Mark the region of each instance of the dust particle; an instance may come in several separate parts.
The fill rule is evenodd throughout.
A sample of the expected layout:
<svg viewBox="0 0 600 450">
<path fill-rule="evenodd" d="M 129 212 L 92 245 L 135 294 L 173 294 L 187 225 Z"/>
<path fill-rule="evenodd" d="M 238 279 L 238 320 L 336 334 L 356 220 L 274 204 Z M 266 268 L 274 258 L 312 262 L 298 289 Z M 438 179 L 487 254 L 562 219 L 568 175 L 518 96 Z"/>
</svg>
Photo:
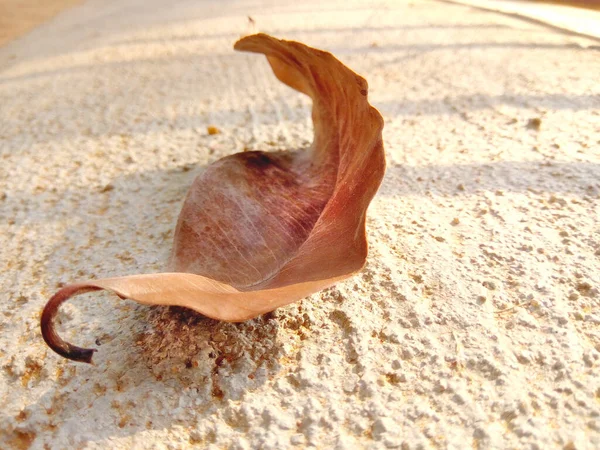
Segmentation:
<svg viewBox="0 0 600 450">
<path fill-rule="evenodd" d="M 193 169 L 195 165 L 193 164 L 186 164 L 178 168 L 182 172 L 188 172 Z"/>
<path fill-rule="evenodd" d="M 576 284 L 575 288 L 582 296 L 591 297 L 595 292 L 595 291 L 590 283 L 584 281 Z"/>
<path fill-rule="evenodd" d="M 417 283 L 423 283 L 423 279 L 421 275 L 417 274 L 409 274 L 410 277 Z"/>
<path fill-rule="evenodd" d="M 489 290 L 496 290 L 496 284 L 492 281 L 484 281 L 482 284 L 483 286 Z"/>
<path fill-rule="evenodd" d="M 36 437 L 36 433 L 32 432 L 23 431 L 15 430 L 12 438 L 9 438 L 8 442 L 12 448 L 16 449 L 21 450 L 29 449 Z"/>
<path fill-rule="evenodd" d="M 532 129 L 536 131 L 539 131 L 541 127 L 541 122 L 542 124 L 541 118 L 538 117 L 529 119 L 527 124 L 527 128 Z"/>
<path fill-rule="evenodd" d="M 124 428 L 128 423 L 131 419 L 131 416 L 127 414 L 121 417 L 119 422 L 118 424 L 119 428 Z"/>
</svg>

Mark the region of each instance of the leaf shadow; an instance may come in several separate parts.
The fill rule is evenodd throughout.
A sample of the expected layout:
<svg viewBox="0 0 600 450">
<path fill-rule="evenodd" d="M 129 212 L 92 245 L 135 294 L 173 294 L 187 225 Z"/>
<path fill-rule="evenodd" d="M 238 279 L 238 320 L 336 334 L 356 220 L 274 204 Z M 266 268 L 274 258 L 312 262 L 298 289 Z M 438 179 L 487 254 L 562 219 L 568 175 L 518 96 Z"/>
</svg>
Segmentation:
<svg viewBox="0 0 600 450">
<path fill-rule="evenodd" d="M 494 193 L 498 191 L 518 193 L 532 192 L 549 196 L 556 194 L 567 194 L 581 198 L 597 195 L 600 190 L 600 183 L 590 181 L 600 179 L 600 164 L 592 162 L 572 162 L 540 160 L 536 161 L 501 161 L 480 163 L 446 164 L 415 166 L 399 164 L 392 164 L 388 167 L 385 179 L 380 190 L 380 195 L 392 197 L 434 195 L 453 197 L 465 196 L 485 192 Z"/>
<path fill-rule="evenodd" d="M 64 305 L 58 317 L 58 331 L 66 338 L 84 346 L 97 348 L 94 367 L 61 360 L 52 351 L 46 354 L 46 364 L 58 364 L 58 374 L 45 394 L 24 410 L 27 416 L 45 415 L 50 424 L 63 423 L 60 427 L 50 427 L 46 432 L 51 433 L 53 442 L 60 442 L 73 432 L 74 421 L 84 420 L 106 424 L 79 444 L 133 435 L 143 431 L 169 429 L 177 424 L 177 415 L 166 414 L 163 409 L 144 411 L 144 422 L 136 415 L 135 406 L 144 395 L 153 397 L 170 385 L 180 392 L 192 392 L 200 401 L 194 413 L 199 420 L 212 414 L 228 402 L 242 400 L 247 393 L 259 388 L 281 371 L 280 359 L 286 355 L 279 335 L 282 328 L 297 329 L 297 306 L 290 311 L 276 311 L 243 323 L 229 323 L 212 320 L 186 308 L 142 305 L 104 293 L 91 293 L 77 297 Z M 131 174 L 118 177 L 111 182 L 113 189 L 103 192 L 93 188 L 84 192 L 67 188 L 64 196 L 98 197 L 85 208 L 70 211 L 77 225 L 65 233 L 65 242 L 46 262 L 48 293 L 62 284 L 84 278 L 160 271 L 160 263 L 153 262 L 168 256 L 172 231 L 185 192 L 193 177 L 203 166 L 186 167 L 147 174 Z M 91 219 L 89 211 L 102 206 L 104 197 L 120 199 L 101 216 Z M 125 250 L 145 243 L 147 257 L 143 262 Z M 150 211 L 155 204 L 167 205 L 164 209 L 172 210 L 164 224 L 154 220 L 165 211 Z M 66 205 L 55 205 L 42 220 L 57 220 Z M 131 205 L 119 200 L 126 197 L 135 198 L 142 206 L 128 215 Z M 93 400 L 76 414 L 71 408 L 80 399 Z M 177 410 L 181 398 L 169 398 L 167 407 Z M 103 242 L 100 236 L 114 236 L 109 230 L 126 230 Z M 94 236 L 85 236 L 93 221 Z M 78 249 L 75 255 L 68 256 L 74 248 Z M 107 405 L 116 395 L 119 400 Z M 105 417 L 107 409 L 113 417 Z M 163 177 L 170 180 L 163 185 Z M 178 201 L 170 200 L 174 194 Z M 112 391 L 112 396 L 103 395 Z"/>
</svg>

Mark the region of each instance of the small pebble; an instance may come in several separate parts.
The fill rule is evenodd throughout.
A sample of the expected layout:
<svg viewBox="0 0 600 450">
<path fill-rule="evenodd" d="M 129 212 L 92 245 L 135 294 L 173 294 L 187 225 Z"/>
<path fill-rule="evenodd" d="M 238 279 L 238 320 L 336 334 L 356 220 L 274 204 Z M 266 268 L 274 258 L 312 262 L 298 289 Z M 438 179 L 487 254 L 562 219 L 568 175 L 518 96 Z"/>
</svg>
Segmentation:
<svg viewBox="0 0 600 450">
<path fill-rule="evenodd" d="M 496 290 L 496 284 L 492 281 L 485 281 L 481 284 L 485 287 L 490 290 Z"/>
<path fill-rule="evenodd" d="M 538 131 L 540 130 L 542 121 L 541 122 L 541 118 L 538 117 L 529 119 L 527 124 L 527 128 L 532 129 Z"/>
</svg>

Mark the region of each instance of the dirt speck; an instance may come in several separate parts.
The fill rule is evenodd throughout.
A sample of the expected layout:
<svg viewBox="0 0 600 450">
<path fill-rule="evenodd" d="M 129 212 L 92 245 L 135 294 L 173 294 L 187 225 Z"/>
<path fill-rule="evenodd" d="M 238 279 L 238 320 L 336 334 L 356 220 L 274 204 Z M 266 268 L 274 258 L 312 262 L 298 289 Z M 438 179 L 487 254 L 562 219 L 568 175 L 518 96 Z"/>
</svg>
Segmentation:
<svg viewBox="0 0 600 450">
<path fill-rule="evenodd" d="M 528 120 L 527 124 L 527 128 L 537 131 L 539 131 L 541 127 L 542 122 L 541 118 L 537 117 L 536 118 L 532 118 Z"/>
<path fill-rule="evenodd" d="M 12 432 L 12 436 L 7 439 L 8 445 L 9 443 L 9 448 L 12 448 L 16 450 L 26 450 L 30 448 L 32 444 L 36 437 L 36 433 L 32 431 L 27 431 L 15 430 Z"/>
<path fill-rule="evenodd" d="M 417 274 L 409 274 L 410 278 L 412 278 L 415 282 L 420 284 L 423 283 L 423 279 L 421 275 Z"/>
<path fill-rule="evenodd" d="M 589 297 L 593 297 L 596 295 L 597 291 L 589 282 L 584 281 L 576 284 L 575 288 L 582 296 Z"/>
<path fill-rule="evenodd" d="M 495 282 L 487 280 L 482 282 L 482 285 L 489 290 L 496 290 L 496 286 Z"/>
</svg>

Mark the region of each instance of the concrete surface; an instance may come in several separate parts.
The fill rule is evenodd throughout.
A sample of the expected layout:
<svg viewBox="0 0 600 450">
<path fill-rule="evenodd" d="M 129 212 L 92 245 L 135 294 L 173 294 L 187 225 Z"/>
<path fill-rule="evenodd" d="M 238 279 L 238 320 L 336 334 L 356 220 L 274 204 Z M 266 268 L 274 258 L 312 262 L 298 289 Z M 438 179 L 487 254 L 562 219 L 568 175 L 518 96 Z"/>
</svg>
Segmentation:
<svg viewBox="0 0 600 450">
<path fill-rule="evenodd" d="M 82 2 L 79 0 L 0 0 L 0 46 L 17 37 L 25 34 L 37 26 L 47 21 L 65 9 Z"/>
<path fill-rule="evenodd" d="M 537 3 L 525 0 L 439 0 L 450 3 L 466 5 L 485 10 L 497 12 L 513 16 L 552 27 L 564 32 L 591 38 L 600 41 L 600 2 L 596 2 L 595 9 L 591 9 L 594 2 L 589 2 L 589 9 L 563 4 L 557 4 L 538 2 Z"/>
<path fill-rule="evenodd" d="M 89 0 L 0 49 L 0 252 L 2 293 L 0 335 L 0 448 L 308 448 L 600 448 L 600 85 L 600 55 L 594 42 L 515 18 L 445 3 L 422 1 L 182 1 Z M 188 185 L 205 164 L 240 150 L 295 148 L 312 140 L 308 101 L 276 81 L 263 57 L 232 52 L 233 41 L 251 30 L 249 14 L 259 30 L 329 50 L 369 81 L 371 102 L 383 112 L 389 170 L 371 209 L 368 224 L 371 252 L 366 269 L 355 278 L 259 319 L 238 325 L 214 322 L 182 310 L 146 307 L 97 293 L 78 298 L 63 307 L 61 333 L 79 345 L 99 345 L 95 367 L 65 361 L 47 349 L 39 334 L 39 313 L 48 298 L 60 284 L 86 278 L 160 271 L 166 261 L 175 222 Z M 222 133 L 209 135 L 208 126 L 216 126 Z"/>
</svg>

